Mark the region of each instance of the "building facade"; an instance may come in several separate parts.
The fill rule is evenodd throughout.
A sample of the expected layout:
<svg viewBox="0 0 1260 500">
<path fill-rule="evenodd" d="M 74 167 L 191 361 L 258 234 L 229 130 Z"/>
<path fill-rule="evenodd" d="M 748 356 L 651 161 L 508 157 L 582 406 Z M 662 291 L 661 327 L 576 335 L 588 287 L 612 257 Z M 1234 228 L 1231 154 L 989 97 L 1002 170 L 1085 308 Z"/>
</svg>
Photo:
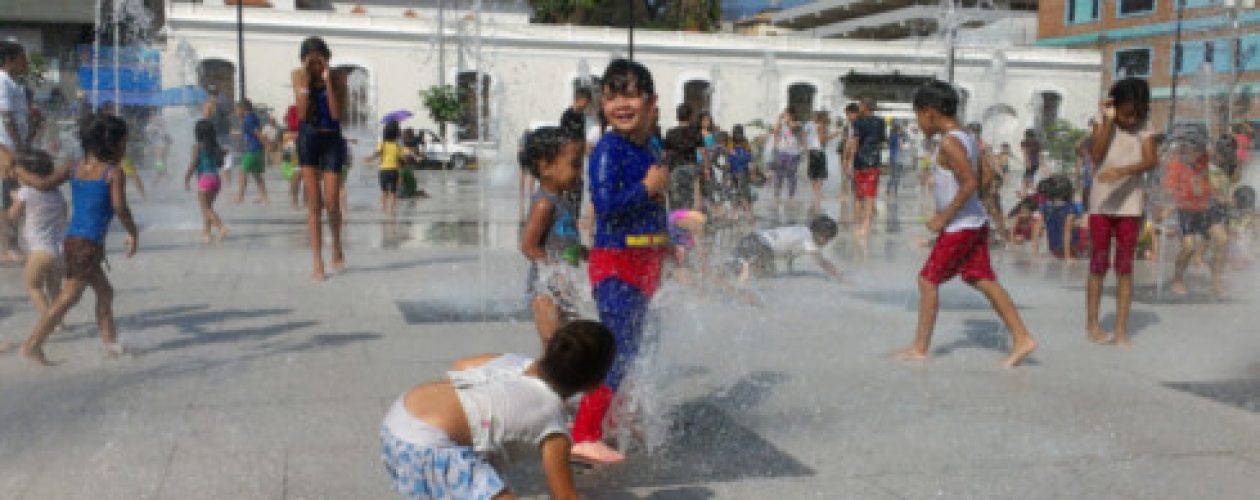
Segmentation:
<svg viewBox="0 0 1260 500">
<path fill-rule="evenodd" d="M 1254 103 L 1260 93 L 1260 13 L 1253 0 L 1060 0 L 1041 2 L 1038 23 L 1038 45 L 1045 47 L 1088 48 L 1098 50 L 1102 56 L 1103 76 L 1100 82 L 1103 91 L 1117 79 L 1129 76 L 1145 78 L 1151 83 L 1153 97 L 1152 124 L 1159 129 L 1171 126 L 1170 120 L 1179 123 L 1202 123 L 1218 133 L 1224 124 L 1245 121 L 1260 127 L 1260 106 Z"/>
</svg>

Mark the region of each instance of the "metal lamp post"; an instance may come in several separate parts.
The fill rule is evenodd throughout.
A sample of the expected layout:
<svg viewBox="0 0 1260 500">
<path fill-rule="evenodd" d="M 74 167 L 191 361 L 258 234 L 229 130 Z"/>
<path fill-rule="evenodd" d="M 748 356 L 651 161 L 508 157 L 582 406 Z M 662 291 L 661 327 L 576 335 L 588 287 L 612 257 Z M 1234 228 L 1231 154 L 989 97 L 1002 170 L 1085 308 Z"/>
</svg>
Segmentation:
<svg viewBox="0 0 1260 500">
<path fill-rule="evenodd" d="M 1173 69 L 1171 77 L 1170 108 L 1168 121 L 1166 127 L 1166 132 L 1171 132 L 1175 125 L 1179 74 L 1183 56 L 1181 41 L 1184 8 L 1185 6 L 1185 0 L 1176 0 L 1176 5 L 1177 19 L 1176 24 L 1175 37 L 1172 49 L 1173 55 Z"/>
<path fill-rule="evenodd" d="M 1241 77 L 1243 61 L 1240 10 L 1245 9 L 1255 8 L 1255 0 L 1225 0 L 1224 5 L 1228 8 L 1234 34 L 1234 41 L 1232 49 L 1232 65 L 1233 76 L 1228 88 L 1225 114 L 1223 122 L 1227 131 L 1232 119 L 1236 90 Z"/>
<path fill-rule="evenodd" d="M 244 0 L 236 0 L 237 10 L 237 33 L 238 65 L 237 69 L 238 75 L 239 99 L 242 103 L 246 99 L 245 76 L 244 41 L 243 40 L 243 8 Z"/>
</svg>

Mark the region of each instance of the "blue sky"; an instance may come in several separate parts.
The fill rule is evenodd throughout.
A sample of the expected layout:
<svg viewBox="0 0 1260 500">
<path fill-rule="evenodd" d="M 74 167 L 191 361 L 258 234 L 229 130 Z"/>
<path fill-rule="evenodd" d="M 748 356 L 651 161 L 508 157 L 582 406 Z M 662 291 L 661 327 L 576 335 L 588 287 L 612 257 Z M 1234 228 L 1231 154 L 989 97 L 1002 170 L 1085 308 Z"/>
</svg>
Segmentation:
<svg viewBox="0 0 1260 500">
<path fill-rule="evenodd" d="M 737 18 L 753 14 L 771 5 L 771 0 L 723 0 L 724 17 L 729 19 L 732 18 Z M 813 0 L 782 0 L 778 3 L 780 8 L 786 8 L 808 3 Z"/>
</svg>

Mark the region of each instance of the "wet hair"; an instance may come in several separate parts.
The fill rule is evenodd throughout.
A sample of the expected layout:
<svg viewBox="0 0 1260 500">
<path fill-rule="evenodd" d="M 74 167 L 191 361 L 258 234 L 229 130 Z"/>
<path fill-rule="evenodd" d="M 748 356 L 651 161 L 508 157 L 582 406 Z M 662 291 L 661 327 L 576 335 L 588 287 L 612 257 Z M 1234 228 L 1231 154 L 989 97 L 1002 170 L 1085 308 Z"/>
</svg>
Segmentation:
<svg viewBox="0 0 1260 500">
<path fill-rule="evenodd" d="M 730 135 L 725 131 L 718 131 L 715 136 L 715 139 L 718 144 L 724 146 L 728 143 L 730 139 Z"/>
<path fill-rule="evenodd" d="M 681 103 L 676 108 L 676 118 L 678 122 L 691 122 L 691 109 L 689 105 L 685 103 Z"/>
<path fill-rule="evenodd" d="M 382 140 L 386 142 L 397 142 L 401 134 L 401 128 L 398 122 L 390 119 L 384 126 L 382 136 Z"/>
<path fill-rule="evenodd" d="M 1015 217 L 1021 209 L 1025 209 L 1036 212 L 1037 208 L 1037 204 L 1033 197 L 1028 196 L 1021 199 L 1011 210 L 1008 214 L 1008 217 Z"/>
<path fill-rule="evenodd" d="M 1237 188 L 1233 193 L 1234 208 L 1246 212 L 1254 212 L 1256 203 L 1256 192 L 1254 188 L 1248 185 L 1244 185 Z"/>
<path fill-rule="evenodd" d="M 592 99 L 592 92 L 590 88 L 583 86 L 575 89 L 574 94 L 574 99 L 584 99 L 588 100 L 588 101 Z"/>
<path fill-rule="evenodd" d="M 1151 98 L 1151 92 L 1148 83 L 1143 79 L 1129 77 L 1116 82 L 1111 88 L 1108 94 L 1116 106 L 1128 103 L 1132 104 L 1142 120 L 1148 117 Z"/>
<path fill-rule="evenodd" d="M 542 164 L 554 161 L 559 155 L 564 145 L 573 142 L 577 142 L 581 138 L 576 138 L 560 127 L 548 126 L 536 129 L 526 137 L 524 150 L 527 171 L 536 178 L 540 178 L 540 173 Z"/>
<path fill-rule="evenodd" d="M 694 124 L 698 129 L 702 127 L 704 122 L 706 118 L 708 119 L 710 128 L 716 130 L 717 126 L 713 119 L 711 115 L 708 111 L 701 111 L 698 116 Z"/>
<path fill-rule="evenodd" d="M 819 121 L 824 122 L 830 122 L 830 116 L 828 112 L 819 110 L 821 111 L 816 111 L 813 115 L 813 120 L 817 122 Z"/>
<path fill-rule="evenodd" d="M 300 55 L 299 59 L 304 59 L 309 53 L 314 52 L 320 54 L 326 59 L 331 59 L 331 53 L 327 45 L 323 39 L 316 36 L 305 38 L 300 47 Z"/>
<path fill-rule="evenodd" d="M 624 94 L 636 89 L 645 96 L 656 96 L 654 81 L 650 72 L 642 63 L 625 59 L 618 59 L 611 62 L 607 67 L 601 79 L 605 94 Z"/>
<path fill-rule="evenodd" d="M 1037 185 L 1037 192 L 1045 196 L 1048 200 L 1055 201 L 1071 201 L 1074 190 L 1072 182 L 1068 177 L 1060 175 L 1055 175 L 1041 180 Z"/>
<path fill-rule="evenodd" d="M 126 123 L 122 118 L 106 113 L 98 113 L 85 120 L 80 131 L 80 138 L 84 153 L 101 161 L 110 162 L 116 162 L 121 160 L 123 155 L 128 133 Z"/>
<path fill-rule="evenodd" d="M 835 220 L 825 215 L 819 215 L 810 221 L 808 227 L 811 234 L 817 239 L 825 241 L 829 241 L 835 237 L 838 233 L 838 226 Z"/>
<path fill-rule="evenodd" d="M 194 137 L 199 147 L 203 150 L 207 152 L 213 157 L 220 157 L 223 153 L 222 147 L 218 143 L 218 135 L 213 122 L 207 119 L 202 119 L 197 121 L 194 127 Z"/>
<path fill-rule="evenodd" d="M 247 114 L 255 114 L 255 109 L 253 103 L 248 99 L 242 99 L 239 102 L 239 104 L 244 110 Z"/>
<path fill-rule="evenodd" d="M 575 320 L 558 328 L 546 346 L 542 358 L 538 360 L 539 377 L 563 398 L 567 398 L 577 393 L 599 384 L 605 377 L 613 362 L 615 355 L 615 340 L 610 330 L 598 322 L 587 320 Z"/>
<path fill-rule="evenodd" d="M 859 107 L 857 103 L 852 102 L 845 106 L 844 111 L 846 113 L 859 113 Z"/>
<path fill-rule="evenodd" d="M 871 97 L 864 97 L 859 100 L 860 105 L 865 107 L 873 112 L 877 107 L 877 102 L 875 98 Z"/>
<path fill-rule="evenodd" d="M 51 174 L 54 169 L 54 161 L 51 155 L 47 151 L 35 149 L 21 154 L 18 159 L 19 166 L 30 173 L 43 177 Z"/>
<path fill-rule="evenodd" d="M 958 92 L 948 83 L 938 80 L 934 80 L 918 88 L 913 97 L 912 104 L 913 110 L 935 109 L 945 116 L 950 117 L 956 116 L 959 102 Z"/>
<path fill-rule="evenodd" d="M 25 51 L 22 45 L 12 41 L 0 41 L 0 65 L 7 64 L 10 60 L 21 56 L 25 54 Z"/>
</svg>

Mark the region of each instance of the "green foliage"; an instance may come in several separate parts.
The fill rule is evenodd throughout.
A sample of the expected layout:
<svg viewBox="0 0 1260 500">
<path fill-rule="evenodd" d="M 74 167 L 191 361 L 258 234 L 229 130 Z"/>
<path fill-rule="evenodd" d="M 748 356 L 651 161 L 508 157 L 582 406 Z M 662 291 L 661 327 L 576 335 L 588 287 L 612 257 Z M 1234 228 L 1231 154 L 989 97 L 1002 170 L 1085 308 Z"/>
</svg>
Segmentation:
<svg viewBox="0 0 1260 500">
<path fill-rule="evenodd" d="M 460 121 L 464 115 L 463 103 L 460 90 L 453 85 L 436 85 L 420 92 L 424 106 L 428 109 L 431 119 L 440 124 L 452 123 Z"/>
<path fill-rule="evenodd" d="M 32 86 L 37 87 L 44 85 L 47 81 L 48 66 L 48 62 L 41 53 L 33 52 L 28 54 L 28 78 Z"/>
<path fill-rule="evenodd" d="M 547 23 L 623 27 L 628 26 L 632 14 L 638 27 L 647 29 L 712 31 L 720 28 L 721 0 L 530 0 L 530 5 L 533 10 L 533 21 L 541 23 Z"/>
<path fill-rule="evenodd" d="M 1066 167 L 1076 162 L 1076 146 L 1087 134 L 1086 130 L 1073 127 L 1069 121 L 1061 119 L 1055 122 L 1051 127 L 1045 130 L 1046 148 L 1051 158 L 1057 159 Z"/>
</svg>

